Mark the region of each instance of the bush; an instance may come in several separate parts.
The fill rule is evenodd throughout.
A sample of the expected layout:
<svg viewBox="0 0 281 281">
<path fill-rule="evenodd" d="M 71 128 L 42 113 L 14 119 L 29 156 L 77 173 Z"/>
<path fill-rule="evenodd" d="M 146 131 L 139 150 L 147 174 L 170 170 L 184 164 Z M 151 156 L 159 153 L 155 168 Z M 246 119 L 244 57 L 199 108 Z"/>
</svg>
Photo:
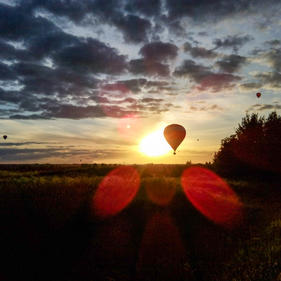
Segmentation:
<svg viewBox="0 0 281 281">
<path fill-rule="evenodd" d="M 266 119 L 255 113 L 251 115 L 246 114 L 241 123 L 236 130 L 236 133 L 222 140 L 220 150 L 215 154 L 213 162 L 215 168 L 226 175 L 240 175 L 258 174 L 262 171 L 271 174 L 277 174 L 281 172 L 281 116 L 272 111 Z"/>
</svg>

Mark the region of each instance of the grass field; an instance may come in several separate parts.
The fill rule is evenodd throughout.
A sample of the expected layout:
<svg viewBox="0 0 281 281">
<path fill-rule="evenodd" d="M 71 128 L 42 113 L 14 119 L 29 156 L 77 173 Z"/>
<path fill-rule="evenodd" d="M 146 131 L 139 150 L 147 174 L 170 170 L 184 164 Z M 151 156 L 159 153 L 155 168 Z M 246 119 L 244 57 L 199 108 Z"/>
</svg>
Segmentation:
<svg viewBox="0 0 281 281">
<path fill-rule="evenodd" d="M 116 167 L 116 165 L 1 165 L 0 170 L 0 206 L 1 228 L 0 237 L 1 261 L 0 280 L 112 280 L 189 280 L 228 281 L 281 280 L 281 193 L 280 182 L 231 179 L 225 179 L 238 196 L 243 204 L 243 216 L 239 225 L 230 229 L 214 223 L 206 218 L 192 205 L 183 192 L 180 179 L 186 165 L 146 165 L 134 166 L 140 176 L 140 186 L 131 203 L 117 215 L 106 218 L 98 218 L 93 211 L 93 198 L 99 185 L 105 176 Z"/>
</svg>

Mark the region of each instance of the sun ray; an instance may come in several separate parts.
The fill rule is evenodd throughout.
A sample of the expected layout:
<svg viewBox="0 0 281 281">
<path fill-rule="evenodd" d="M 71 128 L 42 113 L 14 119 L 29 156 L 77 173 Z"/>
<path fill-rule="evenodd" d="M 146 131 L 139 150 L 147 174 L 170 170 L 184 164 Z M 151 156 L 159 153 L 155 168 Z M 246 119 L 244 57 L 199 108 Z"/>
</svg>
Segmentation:
<svg viewBox="0 0 281 281">
<path fill-rule="evenodd" d="M 139 144 L 139 148 L 140 152 L 146 155 L 151 157 L 155 157 L 160 156 L 166 154 L 170 151 L 172 150 L 168 143 L 166 141 L 164 137 L 162 129 L 151 133 L 143 138 Z"/>
</svg>

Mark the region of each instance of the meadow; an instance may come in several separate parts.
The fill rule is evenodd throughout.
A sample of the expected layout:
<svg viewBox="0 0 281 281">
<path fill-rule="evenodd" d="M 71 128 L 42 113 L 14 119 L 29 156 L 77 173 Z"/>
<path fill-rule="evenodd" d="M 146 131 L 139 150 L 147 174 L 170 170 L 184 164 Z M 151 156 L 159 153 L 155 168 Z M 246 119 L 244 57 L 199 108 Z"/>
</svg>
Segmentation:
<svg viewBox="0 0 281 281">
<path fill-rule="evenodd" d="M 181 176 L 187 165 L 134 165 L 140 176 L 140 186 L 132 201 L 118 214 L 105 218 L 98 218 L 93 212 L 93 198 L 101 182 L 107 174 L 118 166 L 114 165 L 97 164 L 89 165 L 0 165 L 0 210 L 1 226 L 0 237 L 1 261 L 0 280 L 86 280 L 201 280 L 236 281 L 281 280 L 281 192 L 279 179 L 233 178 L 224 179 L 242 202 L 243 215 L 240 222 L 230 229 L 213 222 L 200 213 L 185 196 L 181 183 Z"/>
</svg>

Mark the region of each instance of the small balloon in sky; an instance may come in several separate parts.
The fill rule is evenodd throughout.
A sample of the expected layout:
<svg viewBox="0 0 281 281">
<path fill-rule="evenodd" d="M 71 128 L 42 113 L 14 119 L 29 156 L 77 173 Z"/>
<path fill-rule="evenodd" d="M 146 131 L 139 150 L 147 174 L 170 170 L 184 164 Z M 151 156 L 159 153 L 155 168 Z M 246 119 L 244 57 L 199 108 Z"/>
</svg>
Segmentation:
<svg viewBox="0 0 281 281">
<path fill-rule="evenodd" d="M 261 97 L 261 93 L 259 92 L 257 93 L 256 94 L 257 98 L 260 98 Z"/>
<path fill-rule="evenodd" d="M 7 139 L 7 135 L 3 135 L 3 139 L 6 140 Z"/>
<path fill-rule="evenodd" d="M 166 140 L 172 148 L 174 150 L 174 154 L 176 154 L 176 150 L 181 143 L 184 139 L 186 135 L 186 131 L 184 127 L 180 125 L 176 124 L 170 124 L 172 125 L 168 125 L 164 130 L 164 136 Z"/>
</svg>

